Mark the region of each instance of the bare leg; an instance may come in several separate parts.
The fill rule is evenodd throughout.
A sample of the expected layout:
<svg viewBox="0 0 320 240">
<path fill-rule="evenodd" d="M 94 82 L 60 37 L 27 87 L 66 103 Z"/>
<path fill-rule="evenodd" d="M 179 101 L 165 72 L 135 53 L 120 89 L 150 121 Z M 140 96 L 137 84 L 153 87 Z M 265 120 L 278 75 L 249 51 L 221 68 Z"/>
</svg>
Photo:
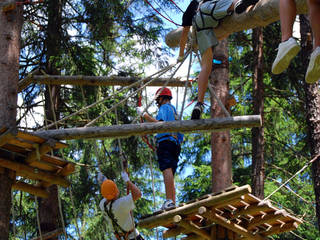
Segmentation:
<svg viewBox="0 0 320 240">
<path fill-rule="evenodd" d="M 163 172 L 164 181 L 166 194 L 166 199 L 171 199 L 174 203 L 176 202 L 175 195 L 175 186 L 173 173 L 171 168 L 167 169 L 166 168 Z"/>
<path fill-rule="evenodd" d="M 307 3 L 308 3 L 310 20 L 312 30 L 313 34 L 314 44 L 314 49 L 319 46 L 320 46 L 320 6 L 320 1 L 318 0 L 308 0 Z"/>
<path fill-rule="evenodd" d="M 180 44 L 179 57 L 183 57 L 184 55 L 185 43 L 186 45 L 188 35 L 190 28 L 190 26 L 184 26 L 183 29 L 181 36 L 179 46 Z"/>
<path fill-rule="evenodd" d="M 207 49 L 202 56 L 201 69 L 198 79 L 198 102 L 199 102 L 203 103 L 204 101 L 205 92 L 206 92 L 208 84 L 208 80 L 212 70 L 212 66 L 213 54 L 212 49 L 211 47 Z"/>
<path fill-rule="evenodd" d="M 280 18 L 281 28 L 282 38 L 282 42 L 288 40 L 291 36 L 292 38 L 293 26 L 296 15 L 296 5 L 294 0 L 280 0 L 279 4 Z"/>
</svg>

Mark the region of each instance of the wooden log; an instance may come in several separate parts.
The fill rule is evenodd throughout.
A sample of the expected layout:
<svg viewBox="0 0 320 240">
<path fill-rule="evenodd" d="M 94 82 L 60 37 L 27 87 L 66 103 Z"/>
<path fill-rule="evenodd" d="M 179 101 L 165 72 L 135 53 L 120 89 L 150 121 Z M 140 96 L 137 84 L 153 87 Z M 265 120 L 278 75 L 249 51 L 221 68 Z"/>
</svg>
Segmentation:
<svg viewBox="0 0 320 240">
<path fill-rule="evenodd" d="M 42 239 L 41 238 L 40 236 L 32 239 L 31 240 L 43 240 L 51 239 L 60 235 L 63 234 L 63 229 L 56 229 L 56 230 L 43 234 L 42 235 Z"/>
<path fill-rule="evenodd" d="M 40 69 L 37 69 L 27 75 L 26 77 L 18 82 L 18 92 L 20 92 L 31 84 L 32 82 L 33 75 L 38 74 L 42 73 L 41 72 Z"/>
<path fill-rule="evenodd" d="M 258 27 L 263 27 L 268 25 L 274 22 L 279 20 L 279 0 L 260 0 L 255 6 L 254 8 L 249 8 L 245 13 L 241 14 L 233 14 L 229 17 L 227 17 L 220 22 L 217 28 L 213 28 L 218 39 L 223 39 L 233 33 L 248 29 L 252 29 Z M 172 48 L 179 46 L 179 42 L 182 31 L 182 27 L 181 27 L 168 33 L 165 38 L 165 41 L 168 46 Z M 308 12 L 307 5 L 305 0 L 296 0 L 297 8 L 297 14 L 304 14 Z"/>
<path fill-rule="evenodd" d="M 12 185 L 12 189 L 14 190 L 18 190 L 30 193 L 30 194 L 43 198 L 48 198 L 49 194 L 46 190 L 40 187 L 38 187 L 22 182 L 17 182 Z"/>
<path fill-rule="evenodd" d="M 238 233 L 236 234 L 242 235 L 252 240 L 265 240 L 265 238 L 258 234 L 253 235 L 252 233 L 251 233 L 246 229 L 239 225 L 234 223 L 227 219 L 219 215 L 213 211 L 207 211 L 209 212 L 205 212 L 204 215 L 206 217 L 212 221 L 232 231 Z"/>
<path fill-rule="evenodd" d="M 191 213 L 196 213 L 200 206 L 210 207 L 214 207 L 215 205 L 219 205 L 225 201 L 241 197 L 243 195 L 251 192 L 251 187 L 248 185 L 244 185 L 246 186 L 239 187 L 232 191 L 226 192 L 221 193 L 221 194 L 209 197 L 193 203 L 191 203 L 175 209 L 161 213 L 157 215 L 146 218 L 139 221 L 139 226 L 145 228 L 151 228 L 162 225 L 168 224 L 168 219 L 172 219 L 176 215 L 187 215 Z"/>
<path fill-rule="evenodd" d="M 273 227 L 268 230 L 260 234 L 263 236 L 267 236 L 281 233 L 291 231 L 297 229 L 297 228 L 299 224 L 296 222 L 289 222 L 283 225 L 271 226 Z"/>
<path fill-rule="evenodd" d="M 66 139 L 109 138 L 127 138 L 131 136 L 139 136 L 149 134 L 172 132 L 193 132 L 204 131 L 209 132 L 218 131 L 222 131 L 233 128 L 250 127 L 257 127 L 261 126 L 261 115 L 252 115 L 250 116 L 241 116 L 221 118 L 207 119 L 196 120 L 176 121 L 164 122 L 164 121 L 152 123 L 130 124 L 117 125 L 101 127 L 74 128 L 68 129 L 50 130 L 34 132 L 35 134 L 42 137 L 58 139 L 61 140 Z"/>
<path fill-rule="evenodd" d="M 140 78 L 132 77 L 110 76 L 112 77 L 102 76 L 80 76 L 82 75 L 74 76 L 48 75 L 34 75 L 31 77 L 27 77 L 26 80 L 19 81 L 19 92 L 26 88 L 30 83 L 53 85 L 67 85 L 90 86 L 128 86 L 142 79 Z M 184 87 L 187 81 L 181 81 L 180 78 L 174 78 L 168 82 L 167 86 L 176 87 Z M 163 86 L 169 78 L 157 78 L 152 82 L 147 86 Z M 147 83 L 150 79 L 147 78 L 145 81 L 142 81 L 142 85 L 143 84 Z M 191 82 L 187 85 L 191 87 Z"/>
<path fill-rule="evenodd" d="M 16 171 L 17 175 L 24 177 L 26 177 L 30 179 L 41 180 L 62 186 L 63 187 L 67 187 L 71 184 L 67 180 L 63 178 L 44 171 L 31 167 L 27 165 L 11 161 L 5 160 L 7 159 L 0 158 L 0 166 L 6 168 Z"/>
</svg>

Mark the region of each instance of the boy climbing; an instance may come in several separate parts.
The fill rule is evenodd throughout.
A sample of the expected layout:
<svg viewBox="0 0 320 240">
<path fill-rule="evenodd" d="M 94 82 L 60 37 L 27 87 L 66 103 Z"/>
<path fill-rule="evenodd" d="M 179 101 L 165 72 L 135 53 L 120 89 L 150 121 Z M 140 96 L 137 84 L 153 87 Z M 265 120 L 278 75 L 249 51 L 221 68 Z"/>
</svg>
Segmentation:
<svg viewBox="0 0 320 240">
<path fill-rule="evenodd" d="M 143 240 L 143 238 L 135 228 L 133 220 L 130 211 L 135 208 L 134 201 L 138 200 L 141 196 L 141 192 L 137 186 L 131 182 L 129 178 L 127 173 L 123 171 L 121 174 L 123 181 L 127 183 L 128 188 L 131 193 L 126 196 L 119 198 L 119 191 L 116 184 L 111 180 L 105 179 L 101 185 L 101 194 L 103 195 L 104 199 L 101 200 L 99 205 L 101 210 L 104 212 L 108 223 L 114 233 L 115 237 L 112 238 L 112 240 Z"/>
<path fill-rule="evenodd" d="M 162 207 L 163 210 L 167 210 L 175 207 L 176 200 L 175 195 L 175 188 L 174 175 L 176 171 L 179 159 L 181 149 L 180 145 L 183 140 L 183 135 L 179 133 L 161 133 L 156 135 L 157 147 L 157 156 L 160 169 L 162 171 L 164 180 L 166 195 L 166 200 Z M 169 102 L 172 98 L 172 94 L 169 88 L 159 88 L 156 93 L 157 98 L 156 101 L 159 108 L 158 114 L 156 119 L 151 116 L 147 113 L 143 113 L 143 108 L 138 106 L 137 111 L 138 115 L 140 115 L 145 118 L 145 120 L 150 122 L 167 121 L 173 121 L 177 120 L 177 113 L 175 107 Z"/>
<path fill-rule="evenodd" d="M 200 73 L 198 77 L 198 101 L 194 108 L 192 112 L 191 119 L 200 119 L 204 106 L 204 96 L 208 86 L 208 82 L 209 76 L 212 70 L 213 50 L 212 48 L 218 45 L 218 40 L 215 35 L 214 28 L 218 26 L 220 21 L 227 16 L 231 15 L 234 11 L 238 14 L 242 13 L 250 6 L 256 4 L 259 0 L 214 0 L 206 1 L 204 0 L 200 5 L 196 15 L 193 19 L 193 26 L 196 32 L 197 41 L 202 58 L 201 63 L 201 69 Z"/>
<path fill-rule="evenodd" d="M 300 47 L 292 36 L 293 30 L 293 26 L 296 15 L 296 4 L 294 0 L 280 0 L 279 3 L 280 21 L 281 25 L 282 41 L 279 45 L 277 55 L 272 66 L 272 73 L 279 74 L 286 70 L 289 65 L 291 60 L 297 55 L 300 50 Z M 307 0 L 309 11 L 310 21 L 313 34 L 313 51 L 311 55 L 305 78 L 306 82 L 311 84 L 317 82 L 320 78 L 320 11 L 320 0 Z"/>
</svg>

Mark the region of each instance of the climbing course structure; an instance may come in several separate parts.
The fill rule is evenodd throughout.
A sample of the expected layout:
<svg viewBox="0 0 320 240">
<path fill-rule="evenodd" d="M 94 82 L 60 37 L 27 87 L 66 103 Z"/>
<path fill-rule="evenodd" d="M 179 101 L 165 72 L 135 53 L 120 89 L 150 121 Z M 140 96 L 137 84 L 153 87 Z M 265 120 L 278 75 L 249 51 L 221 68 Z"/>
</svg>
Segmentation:
<svg viewBox="0 0 320 240">
<path fill-rule="evenodd" d="M 302 221 L 291 215 L 285 210 L 274 207 L 270 201 L 263 201 L 250 194 L 252 188 L 248 185 L 240 187 L 232 187 L 228 188 L 223 191 L 206 195 L 186 203 L 181 204 L 176 208 L 166 211 L 160 211 L 144 217 L 140 220 L 138 226 L 149 229 L 161 226 L 168 229 L 163 233 L 163 238 L 175 237 L 180 235 L 184 235 L 186 240 L 205 239 L 227 239 L 231 240 L 238 239 L 247 239 L 258 240 L 267 239 L 266 237 L 288 231 L 295 230 Z"/>
<path fill-rule="evenodd" d="M 4 128 L 0 128 L 0 171 L 5 168 L 12 170 L 12 178 L 17 179 L 12 188 L 16 190 L 20 190 L 44 198 L 49 197 L 46 188 L 54 184 L 64 187 L 68 187 L 70 183 L 65 177 L 73 173 L 75 168 L 74 164 L 66 161 L 59 157 L 51 155 L 51 151 L 67 147 L 67 144 L 51 139 L 42 138 L 33 134 Z M 34 184 L 26 183 L 22 179 L 36 180 Z"/>
</svg>

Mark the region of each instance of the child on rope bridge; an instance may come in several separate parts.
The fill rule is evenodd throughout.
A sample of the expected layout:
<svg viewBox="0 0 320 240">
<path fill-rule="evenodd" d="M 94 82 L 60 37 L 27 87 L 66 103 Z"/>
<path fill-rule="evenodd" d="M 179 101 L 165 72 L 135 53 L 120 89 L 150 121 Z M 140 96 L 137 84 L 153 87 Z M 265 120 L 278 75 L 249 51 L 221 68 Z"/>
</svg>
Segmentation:
<svg viewBox="0 0 320 240">
<path fill-rule="evenodd" d="M 175 188 L 174 175 L 176 171 L 178 164 L 181 148 L 180 146 L 183 140 L 183 134 L 179 133 L 161 133 L 156 135 L 157 147 L 157 156 L 160 169 L 162 171 L 164 180 L 166 195 L 166 200 L 161 208 L 166 211 L 175 207 L 176 200 L 175 195 Z M 175 107 L 169 102 L 172 98 L 172 94 L 169 88 L 159 88 L 156 93 L 157 98 L 156 101 L 159 108 L 159 111 L 156 119 L 151 116 L 147 113 L 143 111 L 143 107 L 138 107 L 137 110 L 138 115 L 144 117 L 146 121 L 150 122 L 167 121 L 173 121 L 177 120 L 177 113 Z"/>
<path fill-rule="evenodd" d="M 292 36 L 293 32 L 293 26 L 296 15 L 296 4 L 294 0 L 280 0 L 279 3 L 280 21 L 281 25 L 282 41 L 279 45 L 277 55 L 272 66 L 272 73 L 279 74 L 286 70 L 289 65 L 291 60 L 297 55 L 300 50 L 300 47 Z M 315 83 L 320 79 L 320 12 L 320 0 L 307 0 L 309 11 L 310 21 L 313 34 L 313 51 L 311 55 L 305 78 L 305 81 L 310 84 Z"/>
<path fill-rule="evenodd" d="M 127 173 L 123 171 L 121 174 L 123 181 L 126 182 L 129 189 L 131 193 L 126 196 L 119 198 L 119 191 L 116 184 L 113 181 L 100 176 L 104 182 L 101 185 L 101 194 L 103 195 L 104 199 L 101 200 L 99 205 L 100 209 L 104 212 L 108 223 L 114 233 L 115 237 L 112 238 L 112 240 L 144 240 L 137 230 L 135 229 L 133 219 L 130 212 L 135 208 L 134 201 L 138 200 L 141 196 L 141 192 L 137 186 L 133 183 L 130 180 Z"/>
<path fill-rule="evenodd" d="M 196 12 L 190 11 L 185 13 L 183 22 L 190 22 L 190 19 L 193 19 L 193 29 L 196 29 L 196 35 L 199 48 L 202 57 L 201 64 L 201 70 L 198 79 L 198 101 L 192 112 L 191 119 L 200 119 L 204 106 L 204 96 L 208 86 L 208 81 L 212 68 L 213 52 L 212 48 L 218 45 L 218 40 L 215 35 L 214 28 L 218 26 L 220 21 L 227 16 L 231 15 L 234 11 L 238 14 L 242 13 L 250 6 L 256 4 L 259 0 L 203 0 Z M 183 24 L 184 28 L 182 36 L 180 40 L 180 51 L 178 61 L 183 60 L 182 54 L 184 51 L 187 33 L 183 33 L 191 28 Z M 195 2 L 191 5 L 194 6 Z M 188 21 L 185 19 L 188 18 Z"/>
</svg>

